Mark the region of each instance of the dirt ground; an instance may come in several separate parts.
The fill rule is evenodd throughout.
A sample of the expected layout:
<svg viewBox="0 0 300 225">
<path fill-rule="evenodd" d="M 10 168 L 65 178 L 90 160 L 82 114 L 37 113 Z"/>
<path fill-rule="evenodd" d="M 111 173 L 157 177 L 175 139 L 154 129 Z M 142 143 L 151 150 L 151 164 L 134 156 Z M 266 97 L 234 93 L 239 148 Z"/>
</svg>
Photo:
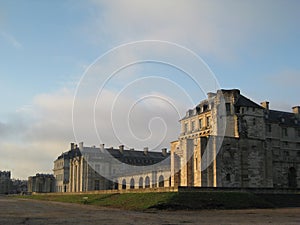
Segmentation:
<svg viewBox="0 0 300 225">
<path fill-rule="evenodd" d="M 15 224 L 38 225 L 43 224 L 47 225 L 54 224 L 62 224 L 66 225 L 81 224 L 87 225 L 94 224 L 153 224 L 167 225 L 184 224 L 211 224 L 209 225 L 220 224 L 224 225 L 233 224 L 275 224 L 296 225 L 300 224 L 300 208 L 270 209 L 236 210 L 213 210 L 191 211 L 163 211 L 155 210 L 144 212 L 138 212 L 83 205 L 64 203 L 36 201 L 37 200 L 28 200 L 18 199 L 0 196 L 0 225 Z"/>
</svg>

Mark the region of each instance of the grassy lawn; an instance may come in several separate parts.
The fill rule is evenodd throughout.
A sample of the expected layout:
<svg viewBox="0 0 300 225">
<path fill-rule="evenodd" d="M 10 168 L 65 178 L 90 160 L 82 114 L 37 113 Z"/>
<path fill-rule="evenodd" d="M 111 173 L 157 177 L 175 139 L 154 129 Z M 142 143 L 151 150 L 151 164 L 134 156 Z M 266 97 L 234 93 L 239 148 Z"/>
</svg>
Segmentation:
<svg viewBox="0 0 300 225">
<path fill-rule="evenodd" d="M 65 202 L 109 207 L 126 209 L 131 210 L 145 210 L 150 208 L 165 209 L 234 209 L 257 208 L 272 208 L 276 207 L 269 201 L 266 201 L 265 199 L 253 194 L 249 193 L 221 192 L 180 192 L 182 193 L 174 192 L 168 192 L 164 193 L 135 193 L 113 194 L 98 194 L 76 195 L 43 195 L 21 196 L 16 197 L 40 200 Z"/>
</svg>

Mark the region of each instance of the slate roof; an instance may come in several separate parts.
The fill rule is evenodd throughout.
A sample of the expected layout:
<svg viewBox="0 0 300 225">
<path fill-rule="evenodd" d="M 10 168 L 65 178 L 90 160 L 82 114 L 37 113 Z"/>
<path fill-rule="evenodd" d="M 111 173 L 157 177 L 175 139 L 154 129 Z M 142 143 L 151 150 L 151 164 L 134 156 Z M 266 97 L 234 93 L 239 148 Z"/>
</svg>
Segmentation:
<svg viewBox="0 0 300 225">
<path fill-rule="evenodd" d="M 132 150 L 125 150 L 125 149 L 121 152 L 119 149 L 105 148 L 106 152 L 101 152 L 100 148 L 92 147 L 83 147 L 82 154 L 84 155 L 86 154 L 89 155 L 89 153 L 91 157 L 103 157 L 105 160 L 105 154 L 109 153 L 112 156 L 116 159 L 123 163 L 130 164 L 128 165 L 145 166 L 152 165 L 158 163 L 162 161 L 170 156 L 170 153 L 168 153 L 164 156 L 161 152 L 148 151 L 145 155 L 144 151 Z"/>
<path fill-rule="evenodd" d="M 249 107 L 258 108 L 262 109 L 263 107 L 260 105 L 256 103 L 242 95 L 241 94 L 235 103 L 235 106 L 240 106 Z"/>
<path fill-rule="evenodd" d="M 70 150 L 61 154 L 62 155 L 58 156 L 57 160 L 60 159 L 64 158 L 65 159 L 70 159 L 75 157 L 76 156 L 81 156 L 81 152 L 80 152 L 79 148 L 75 148 L 77 149 Z"/>
<path fill-rule="evenodd" d="M 273 110 L 269 110 L 269 111 L 266 115 L 266 122 L 273 123 L 279 123 L 282 125 L 292 127 L 296 127 L 300 128 L 300 120 L 298 119 L 297 118 L 294 113 L 279 111 Z"/>
</svg>

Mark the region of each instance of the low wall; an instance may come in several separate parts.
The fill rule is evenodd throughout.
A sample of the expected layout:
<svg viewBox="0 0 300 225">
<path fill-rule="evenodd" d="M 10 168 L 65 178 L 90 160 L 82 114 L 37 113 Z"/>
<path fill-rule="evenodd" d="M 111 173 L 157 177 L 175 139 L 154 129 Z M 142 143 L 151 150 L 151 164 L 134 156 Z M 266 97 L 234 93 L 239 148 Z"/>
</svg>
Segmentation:
<svg viewBox="0 0 300 225">
<path fill-rule="evenodd" d="M 114 190 L 102 190 L 83 192 L 61 192 L 41 193 L 37 193 L 33 192 L 32 194 L 34 195 L 38 194 L 39 195 L 78 195 L 83 194 L 81 195 L 92 194 L 111 194 L 134 193 L 139 193 L 162 192 L 249 192 L 257 194 L 300 194 L 300 189 L 293 189 L 283 188 L 279 189 L 271 188 L 238 188 L 216 187 L 183 187 L 179 186 L 181 187 L 162 187 L 152 188 L 136 189 Z"/>
<path fill-rule="evenodd" d="M 178 192 L 178 188 L 172 187 L 156 187 L 158 188 L 153 188 L 137 189 L 133 189 L 115 190 L 99 190 L 95 191 L 79 192 L 60 192 L 42 193 L 37 193 L 33 192 L 32 195 L 75 195 L 98 194 L 113 194 L 132 193 L 141 193 L 160 192 Z"/>
<path fill-rule="evenodd" d="M 183 187 L 179 186 L 178 188 L 178 192 L 249 192 L 257 194 L 300 194 L 300 190 L 299 188 L 295 189 L 283 188 L 239 188 L 219 187 Z"/>
</svg>

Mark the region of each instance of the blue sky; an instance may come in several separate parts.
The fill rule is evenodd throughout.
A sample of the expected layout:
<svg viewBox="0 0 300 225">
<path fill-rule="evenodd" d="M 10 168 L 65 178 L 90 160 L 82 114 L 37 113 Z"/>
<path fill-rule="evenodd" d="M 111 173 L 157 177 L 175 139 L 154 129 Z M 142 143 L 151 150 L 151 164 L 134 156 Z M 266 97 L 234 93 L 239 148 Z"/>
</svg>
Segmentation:
<svg viewBox="0 0 300 225">
<path fill-rule="evenodd" d="M 69 142 L 78 141 L 74 138 L 71 119 L 73 99 L 78 82 L 90 64 L 107 51 L 117 46 L 128 42 L 153 39 L 173 42 L 186 47 L 198 54 L 212 70 L 222 88 L 239 88 L 244 95 L 258 102 L 269 99 L 271 108 L 290 111 L 292 106 L 300 104 L 299 96 L 300 66 L 300 24 L 300 2 L 295 0 L 283 1 L 195 1 L 98 1 L 94 0 L 82 1 L 19 1 L 13 0 L 7 1 L 1 0 L 0 5 L 0 86 L 1 90 L 0 101 L 0 144 L 2 156 L 5 160 L 0 160 L 0 169 L 12 170 L 13 177 L 25 178 L 37 172 L 51 172 L 52 162 L 61 152 L 67 150 Z M 172 68 L 145 65 L 135 67 L 120 73 L 116 89 L 122 89 L 122 85 L 147 74 L 163 75 L 168 78 L 172 79 L 186 89 L 194 90 L 189 81 Z M 168 93 L 157 93 L 162 90 L 153 88 L 151 94 L 171 95 L 170 99 L 178 99 L 181 110 L 185 107 L 192 107 L 193 103 L 202 100 L 203 93 L 192 95 L 193 101 L 188 103 L 184 100 L 176 97 L 176 92 L 171 85 Z M 124 56 L 128 61 L 140 59 L 144 53 L 133 51 L 107 62 L 107 66 L 124 63 Z M 174 130 L 165 141 L 164 146 L 179 133 L 176 112 L 172 118 L 177 125 L 170 125 L 172 120 L 167 120 L 166 124 Z M 86 135 L 79 138 L 89 144 L 100 144 L 85 131 Z M 108 144 L 116 146 L 120 143 L 106 137 Z M 89 117 L 89 113 L 82 109 L 82 118 Z M 136 132 L 142 133 L 144 128 L 137 125 Z M 161 102 L 155 102 L 156 108 L 162 110 Z M 109 92 L 105 99 L 113 98 Z M 147 84 L 145 90 L 152 90 Z M 123 96 L 126 101 L 131 98 Z M 162 54 L 168 54 L 162 49 Z M 144 117 L 150 119 L 150 114 Z M 184 60 L 178 56 L 177 60 Z"/>
</svg>

